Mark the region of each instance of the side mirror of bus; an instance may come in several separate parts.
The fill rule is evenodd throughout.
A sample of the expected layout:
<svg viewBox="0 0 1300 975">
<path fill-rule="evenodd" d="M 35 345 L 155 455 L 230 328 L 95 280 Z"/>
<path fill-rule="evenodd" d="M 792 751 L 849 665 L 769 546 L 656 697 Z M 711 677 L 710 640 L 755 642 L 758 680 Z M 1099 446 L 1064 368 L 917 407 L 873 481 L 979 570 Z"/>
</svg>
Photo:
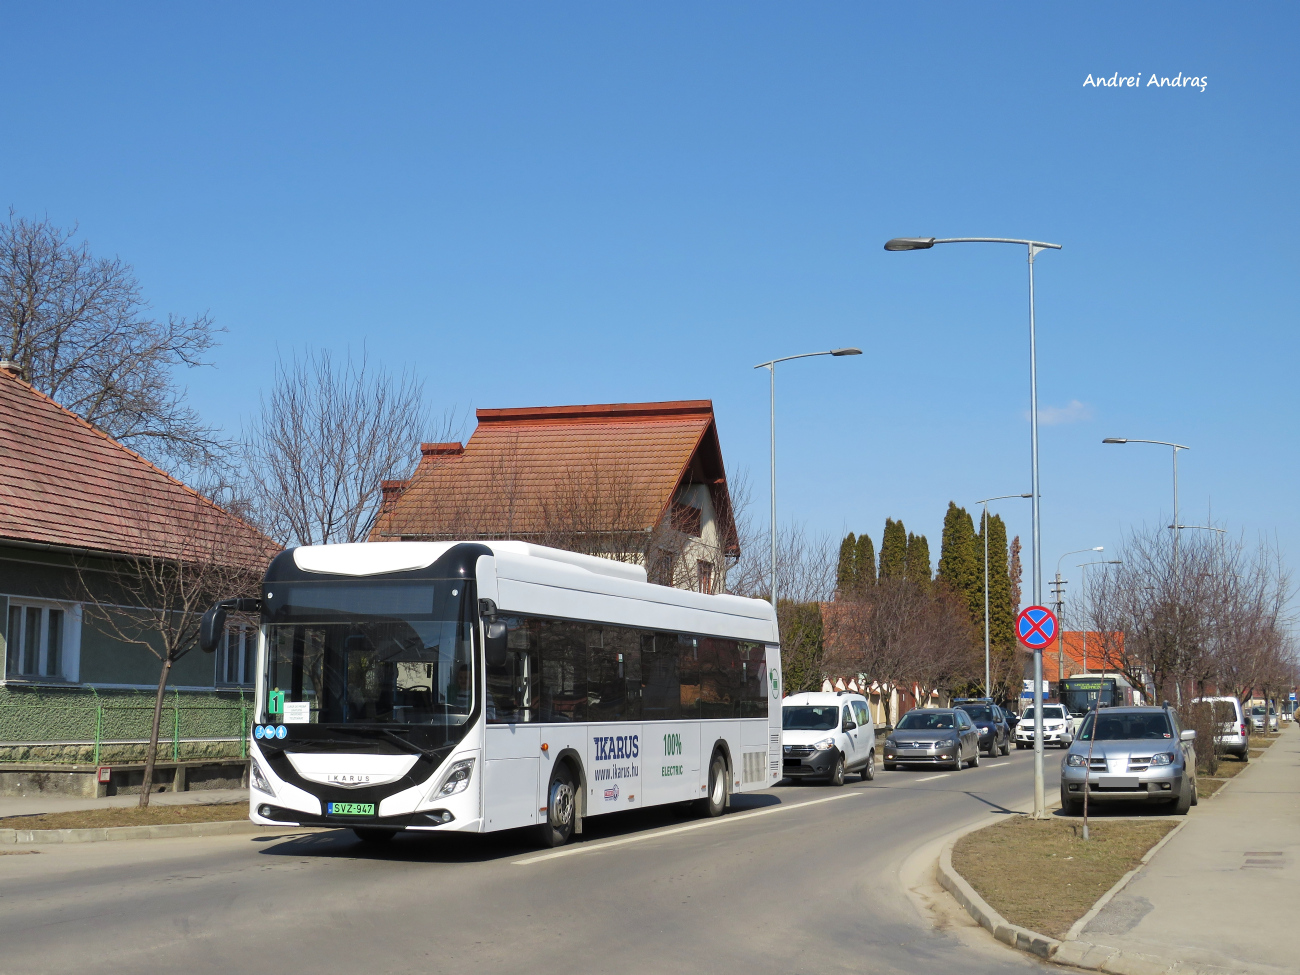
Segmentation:
<svg viewBox="0 0 1300 975">
<path fill-rule="evenodd" d="M 507 627 L 505 622 L 500 620 L 493 620 L 488 622 L 486 629 L 485 652 L 485 659 L 488 666 L 497 667 L 504 666 L 507 659 Z"/>
<path fill-rule="evenodd" d="M 226 622 L 227 609 L 225 602 L 219 602 L 206 611 L 200 621 L 198 640 L 200 648 L 204 653 L 213 653 L 216 649 L 224 631 Z"/>
</svg>

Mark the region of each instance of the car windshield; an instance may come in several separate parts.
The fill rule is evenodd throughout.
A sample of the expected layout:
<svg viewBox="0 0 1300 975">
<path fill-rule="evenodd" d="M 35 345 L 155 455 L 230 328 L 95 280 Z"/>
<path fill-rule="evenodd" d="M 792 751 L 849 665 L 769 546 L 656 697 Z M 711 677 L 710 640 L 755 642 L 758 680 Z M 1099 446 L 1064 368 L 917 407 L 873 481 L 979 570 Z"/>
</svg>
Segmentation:
<svg viewBox="0 0 1300 975">
<path fill-rule="evenodd" d="M 1044 706 L 1043 713 L 1044 720 L 1059 720 L 1064 719 L 1063 709 L 1059 706 Z M 1031 707 L 1026 709 L 1022 716 L 1022 720 L 1029 721 L 1035 720 L 1035 709 Z"/>
<path fill-rule="evenodd" d="M 954 716 L 950 713 L 927 713 L 923 711 L 912 711 L 905 715 L 900 721 L 897 727 L 902 730 L 941 730 L 954 728 Z"/>
<path fill-rule="evenodd" d="M 839 704 L 819 706 L 787 706 L 783 707 L 782 724 L 784 730 L 801 730 L 824 731 L 835 730 L 838 726 L 840 710 Z"/>
<path fill-rule="evenodd" d="M 1261 716 L 1263 715 L 1264 711 L 1263 707 L 1257 706 L 1251 709 L 1252 715 Z"/>
<path fill-rule="evenodd" d="M 1169 721 L 1163 712 L 1145 713 L 1103 713 L 1091 714 L 1086 717 L 1080 730 L 1080 740 L 1091 741 L 1094 721 L 1097 727 L 1096 741 L 1125 740 L 1170 740 L 1173 736 Z"/>
<path fill-rule="evenodd" d="M 968 714 L 973 720 L 988 721 L 994 721 L 995 719 L 991 706 L 981 704 L 979 705 L 961 705 L 960 708 Z"/>
</svg>

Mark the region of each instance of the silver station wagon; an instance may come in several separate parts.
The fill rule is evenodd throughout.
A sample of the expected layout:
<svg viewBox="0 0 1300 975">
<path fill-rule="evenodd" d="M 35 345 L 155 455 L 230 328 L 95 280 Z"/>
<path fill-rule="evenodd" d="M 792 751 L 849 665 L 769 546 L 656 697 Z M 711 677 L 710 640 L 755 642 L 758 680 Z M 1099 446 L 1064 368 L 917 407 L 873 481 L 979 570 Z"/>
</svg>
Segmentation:
<svg viewBox="0 0 1300 975">
<path fill-rule="evenodd" d="M 1148 707 L 1106 708 L 1086 715 L 1073 744 L 1062 761 L 1060 790 L 1063 810 L 1071 815 L 1081 812 L 1086 787 L 1089 805 L 1119 802 L 1167 803 L 1173 813 L 1184 816 L 1197 801 L 1195 731 L 1181 729 L 1175 713 L 1168 708 Z"/>
</svg>

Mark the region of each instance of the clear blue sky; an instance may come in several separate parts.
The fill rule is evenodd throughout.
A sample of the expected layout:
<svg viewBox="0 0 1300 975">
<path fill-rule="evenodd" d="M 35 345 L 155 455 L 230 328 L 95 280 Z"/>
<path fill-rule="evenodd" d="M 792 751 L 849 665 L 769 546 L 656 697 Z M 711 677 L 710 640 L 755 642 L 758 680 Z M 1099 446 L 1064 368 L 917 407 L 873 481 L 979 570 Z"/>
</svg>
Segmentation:
<svg viewBox="0 0 1300 975">
<path fill-rule="evenodd" d="M 1159 447 L 1102 447 L 1103 435 L 1182 441 L 1183 520 L 1275 534 L 1293 557 L 1300 539 L 1296 524 L 1297 78 L 1294 53 L 1300 18 L 1295 4 L 310 4 L 5 4 L 0 39 L 0 202 L 80 228 L 95 250 L 132 261 L 158 312 L 210 312 L 228 331 L 213 368 L 187 375 L 194 402 L 212 419 L 235 431 L 269 381 L 277 351 L 366 344 L 375 360 L 424 375 L 435 406 L 484 407 L 711 397 L 730 473 L 747 470 L 766 504 L 768 383 L 752 364 L 777 356 L 854 343 L 864 356 L 789 363 L 778 371 L 780 514 L 822 532 L 879 531 L 888 515 L 937 541 L 946 502 L 1029 490 L 1026 270 L 1022 249 L 969 245 L 890 255 L 881 246 L 892 235 L 1036 237 L 1066 245 L 1037 261 L 1041 408 L 1044 545 L 1047 575 L 1064 550 L 1117 543 L 1130 525 L 1169 523 L 1169 453 Z M 1146 87 L 1146 76 L 1206 76 L 1207 90 Z M 1144 75 L 1142 88 L 1084 88 L 1086 76 Z M 1027 502 L 1003 502 L 1012 531 L 1029 536 Z"/>
</svg>

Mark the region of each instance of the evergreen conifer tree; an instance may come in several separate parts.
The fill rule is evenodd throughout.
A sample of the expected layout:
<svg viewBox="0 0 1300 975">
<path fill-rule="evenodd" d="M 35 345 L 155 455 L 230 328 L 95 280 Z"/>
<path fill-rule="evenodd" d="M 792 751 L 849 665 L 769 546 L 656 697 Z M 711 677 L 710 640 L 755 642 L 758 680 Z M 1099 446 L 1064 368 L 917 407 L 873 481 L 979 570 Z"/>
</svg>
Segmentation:
<svg viewBox="0 0 1300 975">
<path fill-rule="evenodd" d="M 836 588 L 840 595 L 847 595 L 856 589 L 858 585 L 857 558 L 857 546 L 854 533 L 850 532 L 842 541 L 840 548 L 836 579 Z"/>
<path fill-rule="evenodd" d="M 1014 652 L 1014 623 L 1015 611 L 1012 604 L 1012 591 L 1009 571 L 1007 539 L 1005 524 L 999 515 L 992 515 L 989 520 L 989 581 L 990 637 L 991 646 Z"/>
<path fill-rule="evenodd" d="M 925 536 L 908 533 L 906 552 L 906 576 L 915 582 L 928 583 L 932 580 L 932 569 L 928 541 Z"/>
<path fill-rule="evenodd" d="M 886 520 L 880 553 L 880 568 L 879 575 L 880 579 L 904 577 L 906 569 L 907 536 L 903 522 L 887 518 Z"/>
<path fill-rule="evenodd" d="M 857 538 L 855 563 L 856 569 L 856 582 L 859 589 L 863 590 L 876 584 L 876 556 L 873 542 L 869 534 L 864 533 Z"/>
<path fill-rule="evenodd" d="M 971 517 L 965 510 L 950 502 L 944 521 L 938 572 L 938 578 L 946 583 L 966 601 L 972 621 L 979 623 L 982 630 L 982 574 L 980 570 L 980 560 L 975 551 L 975 532 Z"/>
</svg>

